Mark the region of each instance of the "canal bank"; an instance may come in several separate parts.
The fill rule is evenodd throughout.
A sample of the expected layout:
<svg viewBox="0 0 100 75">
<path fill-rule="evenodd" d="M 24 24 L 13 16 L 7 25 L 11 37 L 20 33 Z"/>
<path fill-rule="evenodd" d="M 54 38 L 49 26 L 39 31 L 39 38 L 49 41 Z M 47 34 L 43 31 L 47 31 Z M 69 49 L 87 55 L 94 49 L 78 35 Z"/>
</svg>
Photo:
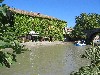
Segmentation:
<svg viewBox="0 0 100 75">
<path fill-rule="evenodd" d="M 61 45 L 68 45 L 66 44 L 71 43 L 73 42 L 69 42 L 57 41 L 52 42 L 46 41 L 38 42 L 40 41 L 36 42 L 33 42 L 29 41 L 31 42 L 20 43 L 23 45 L 28 48 L 33 47 L 46 46 Z"/>
</svg>

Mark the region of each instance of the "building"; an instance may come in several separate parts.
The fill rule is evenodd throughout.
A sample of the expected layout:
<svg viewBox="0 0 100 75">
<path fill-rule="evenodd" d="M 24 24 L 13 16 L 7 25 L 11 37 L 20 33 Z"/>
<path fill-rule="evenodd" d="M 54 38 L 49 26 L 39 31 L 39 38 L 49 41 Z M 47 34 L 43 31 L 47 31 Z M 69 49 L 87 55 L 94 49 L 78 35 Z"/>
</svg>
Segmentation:
<svg viewBox="0 0 100 75">
<path fill-rule="evenodd" d="M 17 13 L 26 15 L 34 17 L 39 17 L 51 19 L 57 20 L 61 20 L 54 17 L 46 15 L 44 15 L 40 13 L 30 12 L 23 10 L 12 8 L 10 8 L 8 9 L 14 13 Z M 61 21 L 63 21 L 62 19 Z M 65 22 L 65 21 L 64 20 L 64 22 Z"/>
<path fill-rule="evenodd" d="M 65 27 L 64 29 L 66 34 L 70 34 L 74 29 L 73 28 L 69 28 Z"/>
<path fill-rule="evenodd" d="M 9 12 L 7 13 L 11 16 L 14 17 L 12 15 L 13 15 L 15 14 L 20 17 L 23 16 L 25 17 L 29 17 L 33 19 L 37 19 L 38 17 L 39 21 L 40 24 L 36 24 L 35 22 L 31 22 L 33 23 L 30 25 L 34 25 L 32 26 L 33 28 L 32 30 L 32 27 L 30 30 L 32 31 L 36 31 L 34 32 L 39 33 L 39 36 L 46 37 L 50 38 L 51 36 L 56 40 L 62 39 L 63 31 L 64 27 L 66 26 L 67 22 L 53 17 L 41 14 L 42 13 L 38 13 L 30 12 L 26 11 L 13 8 L 9 8 L 10 12 Z M 28 26 L 31 26 L 29 25 L 25 23 L 21 25 L 20 24 L 22 22 L 18 22 L 21 20 L 16 20 L 16 23 L 11 25 L 15 25 L 17 22 L 17 25 L 19 25 L 19 27 L 21 26 L 24 25 L 25 26 L 27 31 L 25 32 L 31 32 L 27 30 L 29 29 L 28 28 L 31 28 Z M 41 28 L 40 30 L 36 30 L 35 27 L 36 26 L 37 26 Z M 45 23 L 40 23 L 44 20 L 42 19 L 45 19 L 44 22 L 47 20 L 47 23 L 43 24 Z M 23 28 L 21 31 L 22 32 L 20 32 L 20 27 L 19 29 L 18 27 L 19 30 L 17 31 L 19 32 L 21 33 L 25 33 L 23 32 Z M 20 18 L 23 19 L 24 22 L 24 19 L 22 18 L 24 17 Z M 9 13 L 13 14 L 11 15 L 10 14 Z M 53 21 L 53 23 L 50 22 Z M 15 16 L 14 18 L 16 18 Z M 42 27 L 43 26 L 45 27 Z"/>
</svg>

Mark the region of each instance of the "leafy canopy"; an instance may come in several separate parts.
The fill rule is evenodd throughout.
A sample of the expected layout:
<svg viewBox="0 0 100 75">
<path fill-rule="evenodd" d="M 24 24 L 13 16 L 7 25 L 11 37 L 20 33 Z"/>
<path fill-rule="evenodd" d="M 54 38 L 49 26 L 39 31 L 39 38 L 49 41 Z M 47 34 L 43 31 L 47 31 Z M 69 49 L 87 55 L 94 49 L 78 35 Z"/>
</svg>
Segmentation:
<svg viewBox="0 0 100 75">
<path fill-rule="evenodd" d="M 95 13 L 91 13 L 87 14 L 86 13 L 82 13 L 82 14 L 79 15 L 81 16 L 76 16 L 75 21 L 76 19 L 76 24 L 73 31 L 72 32 L 71 37 L 74 38 L 78 39 L 81 38 L 86 38 L 85 34 L 84 33 L 85 30 L 90 30 L 95 28 L 99 28 L 100 26 L 100 15 Z"/>
</svg>

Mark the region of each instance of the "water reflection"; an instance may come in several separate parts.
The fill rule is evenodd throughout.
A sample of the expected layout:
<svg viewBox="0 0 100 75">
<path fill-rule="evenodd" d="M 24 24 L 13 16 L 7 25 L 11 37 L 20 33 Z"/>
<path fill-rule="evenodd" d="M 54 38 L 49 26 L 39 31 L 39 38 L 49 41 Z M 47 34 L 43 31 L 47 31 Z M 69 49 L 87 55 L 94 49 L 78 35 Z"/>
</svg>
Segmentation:
<svg viewBox="0 0 100 75">
<path fill-rule="evenodd" d="M 17 57 L 18 58 L 18 62 L 13 64 L 10 69 L 6 68 L 5 70 L 5 67 L 0 68 L 0 75 L 69 75 L 71 72 L 76 70 L 82 66 L 87 64 L 88 63 L 90 62 L 85 59 L 81 59 L 80 56 L 80 54 L 83 54 L 86 47 L 85 46 L 83 47 L 75 47 L 75 46 L 71 44 L 66 44 L 68 45 L 63 45 L 49 46 L 43 47 L 45 46 L 35 47 L 36 48 L 31 47 L 31 51 L 28 51 Z"/>
</svg>

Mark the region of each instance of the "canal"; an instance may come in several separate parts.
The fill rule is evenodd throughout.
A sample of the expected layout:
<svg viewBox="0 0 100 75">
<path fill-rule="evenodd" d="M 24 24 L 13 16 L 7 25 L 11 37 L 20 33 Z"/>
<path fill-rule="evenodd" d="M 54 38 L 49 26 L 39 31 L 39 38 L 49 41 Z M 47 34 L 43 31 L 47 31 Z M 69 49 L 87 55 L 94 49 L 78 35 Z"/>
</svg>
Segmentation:
<svg viewBox="0 0 100 75">
<path fill-rule="evenodd" d="M 71 75 L 69 74 L 73 71 L 77 71 L 81 66 L 87 65 L 89 64 L 89 60 L 84 58 L 84 59 L 79 57 L 81 56 L 79 55 L 84 54 L 84 50 L 88 47 L 87 46 L 79 47 L 75 46 L 71 43 L 67 43 L 69 44 L 58 45 L 46 46 L 40 46 L 32 47 L 32 46 L 30 47 L 31 51 L 27 51 L 22 54 L 19 54 L 17 57 L 17 62 L 12 64 L 11 68 L 1 67 L 0 68 L 0 75 Z"/>
</svg>

